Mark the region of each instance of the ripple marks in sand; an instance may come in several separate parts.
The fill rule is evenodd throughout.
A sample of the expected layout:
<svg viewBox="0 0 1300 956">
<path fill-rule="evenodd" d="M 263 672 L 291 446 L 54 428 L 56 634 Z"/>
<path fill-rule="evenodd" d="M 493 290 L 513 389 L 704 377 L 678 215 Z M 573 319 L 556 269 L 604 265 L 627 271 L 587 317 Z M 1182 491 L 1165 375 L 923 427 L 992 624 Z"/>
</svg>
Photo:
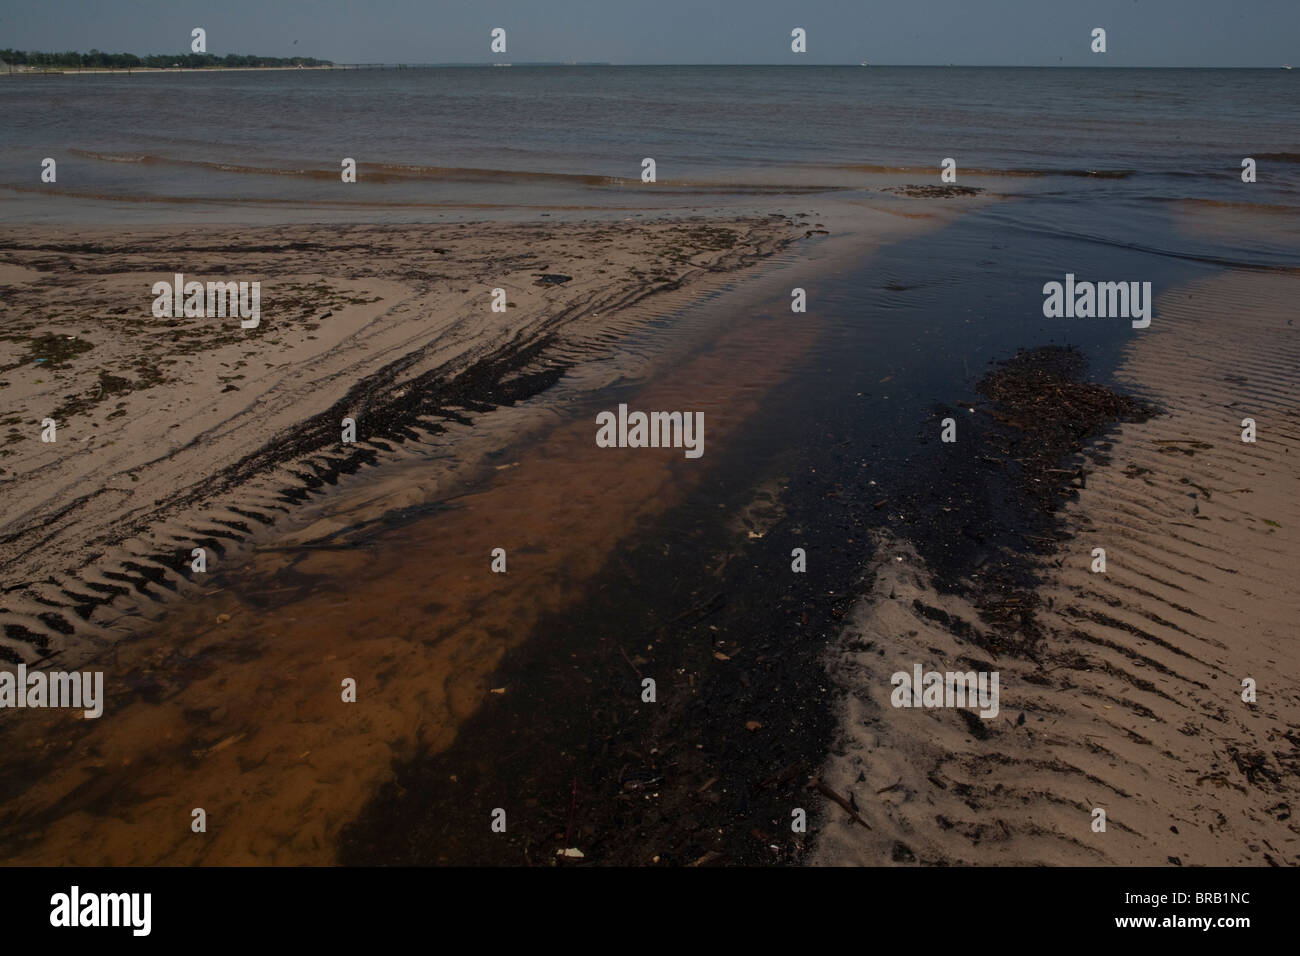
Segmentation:
<svg viewBox="0 0 1300 956">
<path fill-rule="evenodd" d="M 1295 387 L 1300 378 L 1300 332 L 1287 313 L 1297 291 L 1293 276 L 1232 275 L 1182 289 L 1159 303 L 1151 331 L 1135 338 L 1118 375 L 1123 384 L 1151 395 L 1169 414 L 1121 428 L 1108 465 L 1092 472 L 1066 518 L 1075 536 L 1042 564 L 1035 620 L 1046 636 L 1037 661 L 988 655 L 955 633 L 954 620 L 983 630 L 977 609 L 955 596 L 936 594 L 913 551 L 903 542 L 882 541 L 872 593 L 859 608 L 831 664 L 845 695 L 841 755 L 833 758 L 825 774 L 840 793 L 853 791 L 872 832 L 843 822 L 833 807 L 817 851 L 820 862 L 1185 865 L 1295 865 L 1297 828 L 1291 816 L 1300 787 L 1300 655 L 1293 635 L 1300 599 L 1293 585 L 1300 554 L 1300 432 Z M 1002 712 L 994 720 L 967 719 L 953 710 L 896 710 L 889 705 L 890 674 L 913 661 L 940 670 L 999 670 Z M 1091 572 L 1093 547 L 1106 548 L 1107 573 Z M 1241 442 L 1241 420 L 1257 421 L 1258 442 Z M 1242 678 L 1258 683 L 1257 703 L 1242 702 Z M 1092 832 L 1092 810 L 1107 810 L 1107 833 Z"/>
</svg>

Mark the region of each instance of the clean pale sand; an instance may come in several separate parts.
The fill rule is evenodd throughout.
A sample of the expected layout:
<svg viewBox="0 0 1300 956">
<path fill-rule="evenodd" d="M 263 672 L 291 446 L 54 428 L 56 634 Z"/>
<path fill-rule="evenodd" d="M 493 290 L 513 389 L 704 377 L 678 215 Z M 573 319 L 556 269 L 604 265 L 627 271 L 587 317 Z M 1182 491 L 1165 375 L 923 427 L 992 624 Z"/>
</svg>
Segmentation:
<svg viewBox="0 0 1300 956">
<path fill-rule="evenodd" d="M 1300 648 L 1294 636 L 1300 601 L 1295 582 L 1300 560 L 1300 402 L 1300 329 L 1293 320 L 1300 279 L 1288 274 L 1240 273 L 1171 290 L 1158 300 L 1152 328 L 1135 336 L 1118 374 L 1121 386 L 1154 399 L 1168 414 L 1118 429 L 1107 466 L 1094 469 L 1066 517 L 1074 538 L 1045 563 L 1037 620 L 1048 635 L 1040 664 L 1016 657 L 994 658 L 913 608 L 916 599 L 985 631 L 976 609 L 963 599 L 936 593 L 908 542 L 882 539 L 872 587 L 832 656 L 832 671 L 845 694 L 840 739 L 822 777 L 837 793 L 854 795 L 868 831 L 831 805 L 814 861 L 829 865 L 944 864 L 1294 865 L 1300 862 L 1300 832 L 1292 815 L 1300 789 Z M 999 671 L 1001 712 L 991 720 L 967 720 L 952 709 L 892 708 L 890 675 L 920 662 L 927 671 Z M 1093 547 L 1106 550 L 1107 573 L 1091 572 Z M 1243 444 L 1241 421 L 1255 419 L 1259 441 Z M 1107 811 L 1107 832 L 1092 832 L 1093 808 Z M 1257 703 L 1242 700 L 1244 678 L 1257 683 Z"/>
</svg>

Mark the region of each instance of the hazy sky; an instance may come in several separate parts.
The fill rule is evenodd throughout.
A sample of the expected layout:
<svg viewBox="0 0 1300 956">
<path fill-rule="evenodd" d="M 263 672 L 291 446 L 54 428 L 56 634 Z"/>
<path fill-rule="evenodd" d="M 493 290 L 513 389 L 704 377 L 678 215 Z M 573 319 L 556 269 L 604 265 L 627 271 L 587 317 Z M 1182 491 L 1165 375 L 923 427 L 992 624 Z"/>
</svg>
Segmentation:
<svg viewBox="0 0 1300 956">
<path fill-rule="evenodd" d="M 366 0 L 0 0 L 0 46 L 31 50 L 167 53 L 189 51 L 191 28 L 205 27 L 209 52 L 315 56 L 340 62 L 605 61 L 619 63 L 826 63 L 1119 66 L 1300 66 L 1300 0 L 775 0 Z M 495 57 L 488 48 L 493 27 L 507 29 L 507 54 Z M 789 50 L 792 27 L 807 29 L 808 53 L 798 56 Z M 1092 28 L 1106 28 L 1108 53 L 1090 53 Z"/>
</svg>

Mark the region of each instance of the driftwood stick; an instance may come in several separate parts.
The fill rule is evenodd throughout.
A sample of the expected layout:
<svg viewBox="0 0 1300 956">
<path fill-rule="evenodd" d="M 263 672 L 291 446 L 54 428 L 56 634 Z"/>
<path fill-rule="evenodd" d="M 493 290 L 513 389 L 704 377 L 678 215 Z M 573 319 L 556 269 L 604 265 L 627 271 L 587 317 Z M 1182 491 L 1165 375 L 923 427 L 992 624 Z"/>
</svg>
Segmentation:
<svg viewBox="0 0 1300 956">
<path fill-rule="evenodd" d="M 627 662 L 637 674 L 638 678 L 643 678 L 643 675 L 639 668 L 634 663 L 620 644 L 618 647 L 620 652 Z"/>
<path fill-rule="evenodd" d="M 808 788 L 816 791 L 841 806 L 845 811 L 849 813 L 853 820 L 869 830 L 872 829 L 853 808 L 847 799 L 843 798 L 828 787 L 817 776 L 809 779 Z"/>
</svg>

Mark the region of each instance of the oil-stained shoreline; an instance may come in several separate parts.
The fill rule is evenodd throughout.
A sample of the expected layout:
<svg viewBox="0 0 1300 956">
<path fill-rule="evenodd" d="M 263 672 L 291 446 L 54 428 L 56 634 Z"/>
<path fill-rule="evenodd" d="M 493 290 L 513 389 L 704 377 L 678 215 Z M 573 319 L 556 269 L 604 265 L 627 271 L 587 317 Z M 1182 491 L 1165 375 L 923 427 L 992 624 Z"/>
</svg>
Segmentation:
<svg viewBox="0 0 1300 956">
<path fill-rule="evenodd" d="M 856 467 L 843 452 L 847 432 L 821 431 L 790 448 L 756 436 L 781 467 L 755 483 L 718 479 L 704 492 L 725 520 L 702 525 L 708 506 L 698 501 L 664 517 L 607 565 L 580 606 L 540 622 L 529 641 L 508 653 L 490 680 L 505 691 L 467 719 L 451 747 L 404 764 L 342 837 L 340 861 L 353 864 L 550 865 L 558 849 L 576 848 L 584 856 L 557 862 L 626 865 L 792 864 L 806 861 L 826 812 L 837 814 L 818 776 L 838 730 L 837 690 L 827 678 L 824 659 L 863 592 L 862 564 L 882 528 L 908 535 L 943 573 L 941 589 L 973 595 L 983 606 L 1005 653 L 1034 653 L 1005 618 L 1005 602 L 1033 592 L 1039 542 L 1061 534 L 1055 504 L 1030 491 L 1031 477 L 1067 461 L 1119 420 L 1125 402 L 1084 379 L 1080 362 L 1063 369 L 1059 350 L 1024 354 L 989 380 L 1017 382 L 1051 401 L 1061 386 L 1098 401 L 1087 409 L 1058 410 L 1053 423 L 1027 439 L 1000 421 L 1006 406 L 978 399 L 960 457 L 931 441 L 883 469 Z M 1025 441 L 1019 469 L 990 463 L 1009 441 Z M 486 824 L 496 807 L 510 807 L 508 834 L 493 834 Z M 792 573 L 791 549 L 805 547 L 813 573 Z M 791 812 L 803 807 L 811 817 L 808 835 L 791 831 Z M 646 704 L 640 692 L 645 677 L 656 678 L 657 701 Z M 912 475 L 944 472 L 944 484 L 918 486 Z M 665 530 L 683 530 L 666 553 Z M 1019 550 L 999 546 L 1010 528 Z"/>
<path fill-rule="evenodd" d="M 411 577 L 404 562 L 409 550 L 397 544 L 380 561 L 372 535 L 401 534 L 400 521 L 429 516 L 452 487 L 473 488 L 487 476 L 503 486 L 512 508 L 533 496 L 540 514 L 553 506 L 548 481 L 522 481 L 527 470 L 499 463 L 501 432 L 481 425 L 503 415 L 519 436 L 555 426 L 546 403 L 525 402 L 465 423 L 457 408 L 447 422 L 447 455 L 410 455 L 407 465 L 461 463 L 478 453 L 482 463 L 430 479 L 421 468 L 402 466 L 371 496 L 372 478 L 339 476 L 362 507 L 350 515 L 325 509 L 310 526 L 283 533 L 271 528 L 246 564 L 212 573 L 207 589 L 187 592 L 138 637 L 97 647 L 98 658 L 117 676 L 105 726 L 70 725 L 57 714 L 30 712 L 7 732 L 6 830 L 13 861 L 51 859 L 97 862 L 326 862 L 334 857 L 333 834 L 393 756 L 448 743 L 457 723 L 478 706 L 485 692 L 478 669 L 500 651 L 492 635 L 527 636 L 527 622 L 474 596 L 494 581 L 483 564 L 490 537 L 517 525 L 507 508 L 486 525 L 475 521 L 464 496 L 443 517 L 462 523 L 436 543 L 433 561 L 413 561 L 426 575 Z M 580 510 L 568 521 L 598 546 L 581 550 L 588 575 L 642 509 L 669 506 L 673 469 L 632 458 L 627 476 L 644 488 L 621 503 L 575 471 L 593 505 L 616 504 L 606 520 Z M 636 331 L 699 291 L 686 287 L 646 310 L 634 306 L 558 339 L 545 360 L 579 359 L 567 377 L 603 379 L 637 373 L 640 346 L 607 368 L 590 361 L 618 337 Z M 371 589 L 359 608 L 385 606 L 390 582 L 427 595 L 433 582 L 466 579 L 463 610 L 453 613 L 436 600 L 426 608 L 442 637 L 413 645 L 378 614 L 358 618 L 347 597 L 331 599 L 329 582 Z M 339 722 L 337 653 L 323 653 L 322 638 L 347 656 L 360 649 L 360 667 L 383 683 L 394 654 L 415 654 L 401 670 L 414 697 L 394 694 L 382 709 L 382 727 L 366 717 L 358 727 Z M 197 792 L 208 792 L 208 810 L 227 823 L 208 841 L 189 841 L 167 823 Z M 710 449 L 749 405 L 736 405 L 721 377 L 714 398 L 707 401 Z M 561 578 L 541 576 L 531 587 L 538 609 L 570 599 L 579 580 L 561 563 Z M 432 711 L 414 682 L 432 660 L 452 677 Z M 757 396 L 775 380 L 762 364 L 793 357 L 791 336 L 784 333 L 780 352 L 756 352 Z M 916 231 L 919 221 L 859 208 L 853 215 L 888 230 Z M 242 500 L 240 510 L 270 514 L 292 508 L 291 499 Z M 545 544 L 513 552 L 510 580 L 524 578 L 529 553 L 544 554 Z M 591 451 L 591 429 L 584 419 L 563 442 Z M 705 298 L 697 325 L 707 333 L 715 314 Z M 789 236 L 789 221 L 772 219 L 776 235 Z M 303 786 L 311 793 L 309 819 L 303 816 Z M 359 575 L 346 571 L 349 555 L 360 559 Z M 341 773 L 350 778 L 346 793 L 336 786 Z M 294 611 L 307 611 L 311 621 L 297 621 Z M 383 461 L 367 472 L 383 477 Z M 710 246 L 721 234 L 705 230 Z"/>
<path fill-rule="evenodd" d="M 1038 559 L 1063 539 L 1056 516 L 1021 485 L 1008 461 L 1015 430 L 960 377 L 966 359 L 1004 358 L 1042 338 L 1006 323 L 936 350 L 935 330 L 962 329 L 960 314 L 933 307 L 914 245 L 867 262 L 869 321 L 861 321 L 860 300 L 818 285 L 818 314 L 793 319 L 781 302 L 790 282 L 774 282 L 772 305 L 725 324 L 684 358 L 630 381 L 580 363 L 567 372 L 609 382 L 587 395 L 548 389 L 573 405 L 467 478 L 466 494 L 439 507 L 370 509 L 380 520 L 357 531 L 339 511 L 220 577 L 224 589 L 169 613 L 144 644 L 122 646 L 132 687 L 111 735 L 50 724 L 39 748 L 14 761 L 6 837 L 21 861 L 148 862 L 553 863 L 562 848 L 581 850 L 577 863 L 672 864 L 799 862 L 814 857 L 811 839 L 839 824 L 827 791 L 876 820 L 890 799 L 830 777 L 811 784 L 839 744 L 837 694 L 824 665 L 868 587 L 880 530 L 912 541 L 943 588 L 988 612 L 974 632 L 941 597 L 917 596 L 917 617 L 964 636 L 1013 638 L 979 650 L 1032 658 L 1032 625 L 1016 610 L 1044 581 Z M 641 408 L 705 407 L 709 454 L 696 463 L 676 451 L 595 450 L 592 412 L 622 400 Z M 1049 502 L 1078 494 L 1069 441 L 1043 444 L 1036 477 L 1064 466 Z M 199 793 L 222 825 L 198 841 L 171 825 Z M 857 861 L 946 862 L 905 838 Z M 1091 329 L 1094 372 L 1105 381 L 1122 335 Z M 939 238 L 956 259 L 989 240 L 978 223 Z M 364 695 L 351 713 L 338 704 L 338 677 L 357 676 Z M 960 419 L 960 455 L 936 440 L 941 417 Z M 802 806 L 813 815 L 809 838 L 789 832 L 789 812 Z M 510 573 L 491 576 L 486 553 L 508 544 Z M 793 547 L 808 549 L 809 574 L 790 571 Z M 490 812 L 507 809 L 508 834 L 490 831 Z M 657 702 L 641 701 L 643 678 L 657 680 Z M 860 651 L 881 655 L 889 646 L 862 640 Z M 950 302 L 969 298 L 958 283 Z"/>
<path fill-rule="evenodd" d="M 1240 327 L 1248 376 L 1228 391 L 1263 396 L 1276 425 L 1279 382 L 1294 381 L 1294 349 L 1277 330 L 1286 275 L 1254 294 L 1250 270 L 1232 275 L 1234 293 L 1200 302 L 1204 270 L 1147 259 L 1164 292 L 1156 340 L 1095 326 L 1065 329 L 1091 356 L 1054 345 L 1015 355 L 1016 347 L 1054 339 L 997 328 L 982 351 L 1002 359 L 987 376 L 935 387 L 950 359 L 928 375 L 916 364 L 883 362 L 929 332 L 897 334 L 860 369 L 827 358 L 863 344 L 857 335 L 818 344 L 825 386 L 777 387 L 729 450 L 737 462 L 635 540 L 604 570 L 579 610 L 552 615 L 504 659 L 489 681 L 503 692 L 468 719 L 450 748 L 407 761 L 343 835 L 340 860 L 350 863 L 572 865 L 877 864 L 1284 862 L 1297 742 L 1287 726 L 1289 671 L 1266 706 L 1233 706 L 1239 688 L 1213 687 L 1216 619 L 1247 592 L 1219 587 L 1235 570 L 1218 568 L 1215 598 L 1187 596 L 1209 570 L 1185 553 L 1175 491 L 1162 488 L 1146 514 L 1135 459 L 1154 457 L 1126 434 L 1156 437 L 1161 482 L 1214 488 L 1215 498 L 1254 489 L 1220 487 L 1221 456 L 1179 478 L 1177 444 L 1226 424 L 1198 412 L 1195 392 L 1215 385 L 1180 353 L 1213 354 L 1214 320 L 1234 294 L 1250 304 L 1249 321 Z M 986 723 L 971 711 L 883 717 L 857 701 L 888 697 L 890 670 L 919 661 L 1008 673 L 1002 719 Z M 1276 443 L 1260 483 L 1280 524 L 1256 508 L 1217 510 L 1215 517 L 1274 534 L 1292 517 L 1275 493 L 1296 479 Z M 1235 648 L 1254 673 L 1281 648 L 1276 627 L 1288 604 L 1263 557 L 1235 557 L 1262 574 L 1264 644 Z M 1122 556 L 1112 578 L 1064 590 L 1058 577 L 1100 543 Z M 1153 382 L 1128 372 L 1117 392 L 1109 385 L 1127 354 L 1149 356 L 1175 352 Z M 1119 499 L 1102 538 L 1093 526 L 1098 483 Z M 1097 802 L 1111 809 L 1113 837 L 1088 835 Z M 1174 562 L 1180 586 L 1147 560 L 1149 548 Z M 1232 790 L 1232 817 L 1211 813 L 1218 787 Z M 907 253 L 892 250 L 872 271 L 887 279 Z M 794 546 L 808 548 L 810 575 L 790 573 Z M 938 442 L 940 420 L 958 421 L 959 445 Z M 509 813 L 509 833 L 490 831 L 490 813 L 498 806 Z M 885 290 L 907 293 L 920 270 L 905 270 Z M 654 675 L 660 696 L 652 705 L 640 699 L 641 681 Z M 809 809 L 809 834 L 791 832 L 791 812 Z M 961 250 L 964 240 L 942 236 L 931 248 Z M 1236 431 L 1213 438 L 1231 458 Z M 1193 788 L 1186 774 L 1206 767 Z"/>
</svg>

